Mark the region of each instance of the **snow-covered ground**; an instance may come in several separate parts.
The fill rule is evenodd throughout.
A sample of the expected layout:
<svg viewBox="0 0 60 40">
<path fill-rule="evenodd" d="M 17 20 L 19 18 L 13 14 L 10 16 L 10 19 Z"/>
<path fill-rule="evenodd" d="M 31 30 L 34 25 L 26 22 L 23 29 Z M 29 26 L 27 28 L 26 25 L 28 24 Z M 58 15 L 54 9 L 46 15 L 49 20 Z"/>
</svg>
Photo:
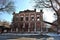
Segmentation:
<svg viewBox="0 0 60 40">
<path fill-rule="evenodd" d="M 19 36 L 26 35 L 24 36 L 28 35 L 26 36 L 33 35 L 41 35 L 39 34 L 27 33 L 22 34 L 18 33 L 4 33 L 0 34 L 1 35 L 19 35 L 17 36 L 21 35 Z M 60 34 L 54 33 L 43 33 L 43 35 L 54 36 L 60 36 Z"/>
<path fill-rule="evenodd" d="M 5 39 L 11 39 L 11 38 L 20 38 L 20 37 L 29 36 L 32 37 L 32 38 L 35 37 L 35 38 L 39 38 L 40 40 L 41 36 L 39 34 L 2 33 L 2 34 L 0 34 L 0 38 L 1 40 L 5 40 Z M 60 34 L 56 34 L 56 33 L 46 33 L 44 36 L 41 37 L 46 39 L 49 38 L 48 36 L 49 36 L 55 39 L 54 40 L 60 40 Z M 47 36 L 47 35 L 49 35 Z M 32 35 L 32 36 L 31 35 Z M 35 36 L 34 36 L 35 35 Z M 47 36 L 47 37 L 46 36 Z"/>
<path fill-rule="evenodd" d="M 60 36 L 60 34 L 54 33 L 46 33 L 46 35 L 51 36 Z"/>
<path fill-rule="evenodd" d="M 1 35 L 40 35 L 40 32 L 39 34 L 37 33 L 17 33 L 11 32 L 13 33 L 4 33 L 0 34 Z"/>
</svg>

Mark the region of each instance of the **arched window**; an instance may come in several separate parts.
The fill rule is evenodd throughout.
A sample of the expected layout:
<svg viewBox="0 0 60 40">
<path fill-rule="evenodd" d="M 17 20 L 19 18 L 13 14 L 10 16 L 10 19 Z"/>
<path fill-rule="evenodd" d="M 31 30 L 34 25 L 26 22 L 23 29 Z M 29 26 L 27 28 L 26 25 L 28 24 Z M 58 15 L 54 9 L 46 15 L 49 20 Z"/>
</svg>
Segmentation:
<svg viewBox="0 0 60 40">
<path fill-rule="evenodd" d="M 37 15 L 37 21 L 40 21 L 40 15 Z"/>
<path fill-rule="evenodd" d="M 23 21 L 23 16 L 21 16 L 20 19 L 20 21 Z"/>
<path fill-rule="evenodd" d="M 34 15 L 31 15 L 31 20 L 34 21 Z"/>
<path fill-rule="evenodd" d="M 26 21 L 28 21 L 28 17 L 26 17 Z"/>
</svg>

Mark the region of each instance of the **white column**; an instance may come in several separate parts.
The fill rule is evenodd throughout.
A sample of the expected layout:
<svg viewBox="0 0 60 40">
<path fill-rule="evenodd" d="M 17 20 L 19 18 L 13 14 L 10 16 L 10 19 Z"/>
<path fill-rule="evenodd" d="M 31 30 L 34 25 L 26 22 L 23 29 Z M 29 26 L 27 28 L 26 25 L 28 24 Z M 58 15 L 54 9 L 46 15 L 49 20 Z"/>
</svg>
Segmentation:
<svg viewBox="0 0 60 40">
<path fill-rule="evenodd" d="M 30 12 L 29 14 L 29 18 L 28 21 L 29 23 L 28 26 L 29 24 L 28 28 L 28 32 L 30 32 Z"/>
<path fill-rule="evenodd" d="M 24 13 L 24 18 L 23 29 L 24 31 L 25 25 L 25 20 L 26 22 L 25 18 L 25 14 Z"/>
<path fill-rule="evenodd" d="M 12 28 L 11 31 L 12 33 Z"/>
<path fill-rule="evenodd" d="M 25 18 L 25 13 L 24 16 L 24 21 L 26 21 Z"/>
<path fill-rule="evenodd" d="M 18 32 L 18 28 L 16 28 L 16 32 Z"/>
<path fill-rule="evenodd" d="M 25 23 L 23 23 L 23 28 L 25 28 Z"/>
<path fill-rule="evenodd" d="M 35 23 L 35 27 L 34 32 L 36 32 L 36 21 Z"/>
<path fill-rule="evenodd" d="M 42 28 L 42 20 L 41 23 L 41 33 L 43 31 Z"/>
<path fill-rule="evenodd" d="M 18 29 L 17 27 L 17 31 L 21 31 Z M 19 28 L 19 24 L 18 22 L 18 26 Z"/>
<path fill-rule="evenodd" d="M 28 31 L 29 33 L 30 31 L 30 24 L 29 22 Z"/>
<path fill-rule="evenodd" d="M 36 13 L 35 16 L 35 25 L 34 32 L 36 32 Z"/>
</svg>

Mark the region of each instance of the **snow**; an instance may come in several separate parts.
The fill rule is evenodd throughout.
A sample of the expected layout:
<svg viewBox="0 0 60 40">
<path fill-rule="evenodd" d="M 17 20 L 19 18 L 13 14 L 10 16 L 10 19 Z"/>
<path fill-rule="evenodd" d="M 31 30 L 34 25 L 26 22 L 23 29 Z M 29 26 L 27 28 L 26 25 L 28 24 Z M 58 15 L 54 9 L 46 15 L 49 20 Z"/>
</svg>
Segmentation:
<svg viewBox="0 0 60 40">
<path fill-rule="evenodd" d="M 54 33 L 48 33 L 45 35 L 52 36 L 60 36 L 60 34 Z"/>
</svg>

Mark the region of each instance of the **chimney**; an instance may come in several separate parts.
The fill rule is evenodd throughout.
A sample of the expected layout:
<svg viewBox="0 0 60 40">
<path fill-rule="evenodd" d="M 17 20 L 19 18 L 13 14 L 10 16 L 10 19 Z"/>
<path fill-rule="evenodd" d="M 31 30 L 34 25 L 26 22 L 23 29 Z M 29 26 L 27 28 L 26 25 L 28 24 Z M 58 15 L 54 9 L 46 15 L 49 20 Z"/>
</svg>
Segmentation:
<svg viewBox="0 0 60 40">
<path fill-rule="evenodd" d="M 36 9 L 33 10 L 36 12 Z"/>
<path fill-rule="evenodd" d="M 40 10 L 40 12 L 43 12 L 43 10 Z"/>
<path fill-rule="evenodd" d="M 13 16 L 15 13 L 16 12 L 13 12 Z"/>
</svg>

